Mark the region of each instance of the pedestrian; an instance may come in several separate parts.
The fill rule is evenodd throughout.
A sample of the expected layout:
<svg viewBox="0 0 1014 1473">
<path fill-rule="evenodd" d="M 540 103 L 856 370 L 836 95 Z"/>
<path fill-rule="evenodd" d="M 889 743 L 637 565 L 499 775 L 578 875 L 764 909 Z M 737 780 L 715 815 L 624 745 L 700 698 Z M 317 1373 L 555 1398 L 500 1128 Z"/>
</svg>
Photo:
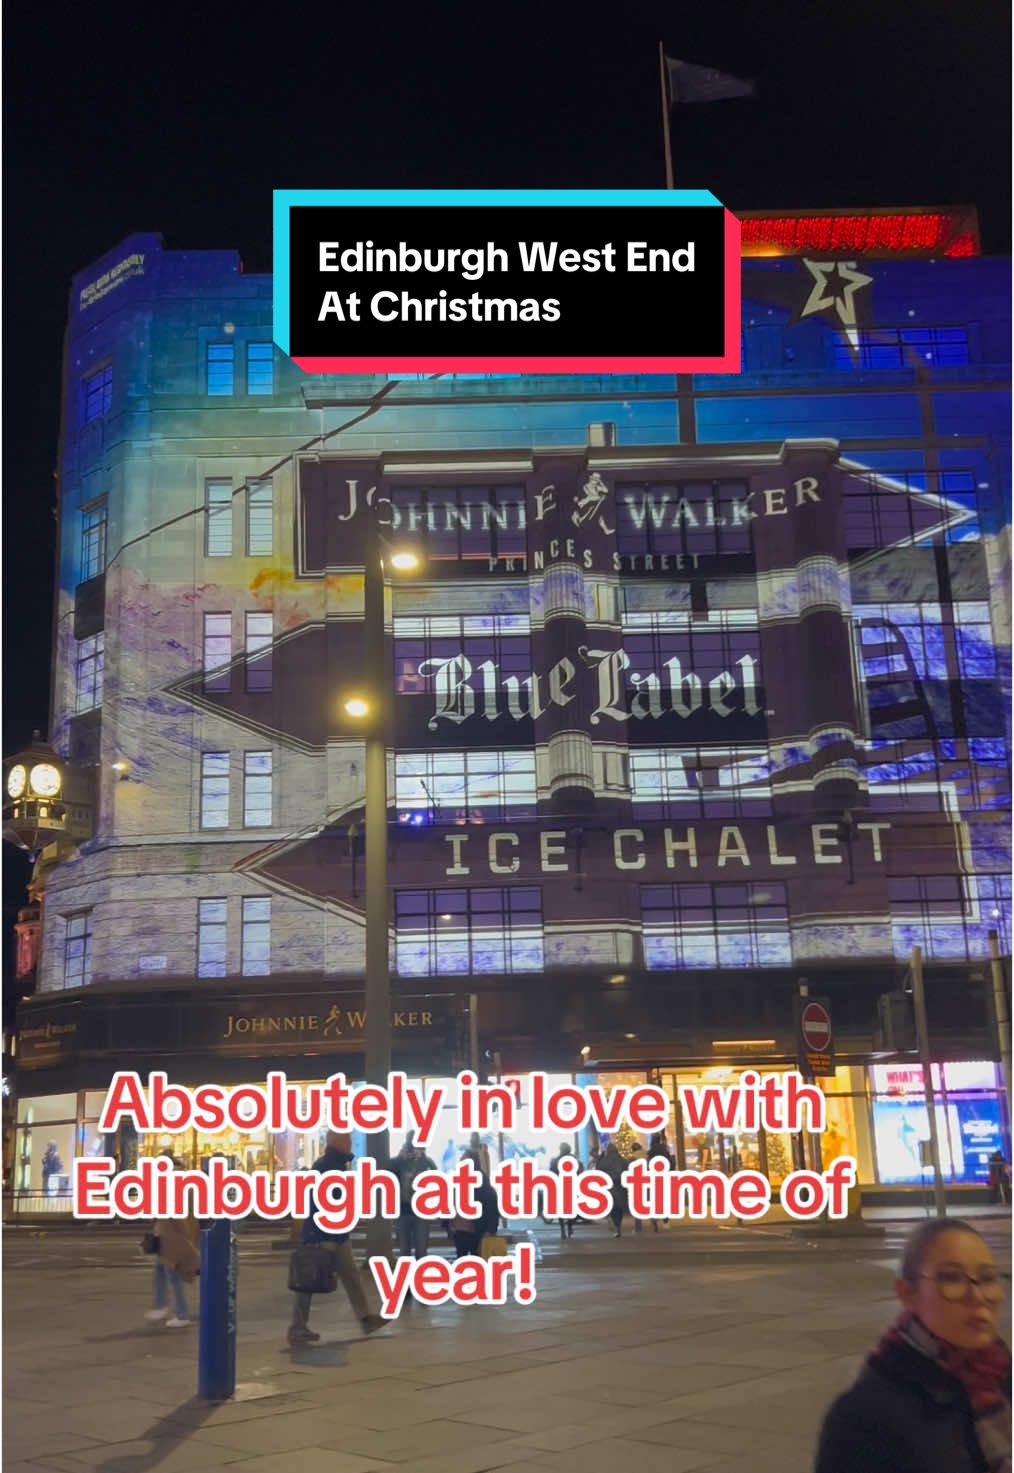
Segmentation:
<svg viewBox="0 0 1014 1473">
<path fill-rule="evenodd" d="M 621 1179 L 627 1163 L 620 1154 L 614 1142 L 610 1141 L 600 1156 L 597 1169 L 609 1176 L 611 1183 L 612 1206 L 609 1216 L 613 1224 L 614 1237 L 621 1238 L 622 1222 L 627 1210 L 627 1194 Z"/>
<path fill-rule="evenodd" d="M 643 1143 L 636 1137 L 624 1164 L 628 1165 L 636 1161 L 647 1162 L 648 1156 Z M 639 1218 L 633 1218 L 635 1234 L 640 1234 L 643 1229 L 643 1221 Z"/>
<path fill-rule="evenodd" d="M 165 1323 L 166 1328 L 177 1329 L 188 1327 L 192 1321 L 184 1285 L 195 1282 L 200 1266 L 199 1226 L 191 1211 L 185 1218 L 154 1221 L 152 1232 L 157 1242 L 153 1281 L 153 1307 L 144 1315 L 147 1321 Z M 174 1169 L 181 1169 L 181 1163 L 173 1160 Z M 170 1292 L 173 1300 L 172 1312 L 169 1307 Z"/>
<path fill-rule="evenodd" d="M 555 1174 L 560 1175 L 560 1163 L 564 1158 L 574 1158 L 574 1152 L 566 1142 L 560 1144 L 559 1153 L 550 1161 L 550 1170 Z M 561 1241 L 573 1238 L 573 1229 L 578 1219 L 576 1218 L 566 1219 L 562 1217 L 558 1219 Z M 577 1169 L 580 1170 L 580 1162 Z"/>
<path fill-rule="evenodd" d="M 484 1175 L 488 1177 L 491 1175 L 491 1161 L 488 1147 L 482 1143 L 479 1131 L 473 1131 L 470 1136 L 468 1150 L 479 1155 L 479 1168 Z"/>
<path fill-rule="evenodd" d="M 497 1195 L 486 1173 L 482 1171 L 481 1158 L 478 1152 L 468 1150 L 463 1153 L 462 1159 L 470 1162 L 480 1174 L 482 1180 L 475 1194 L 482 1215 L 476 1219 L 467 1219 L 459 1216 L 453 1221 L 452 1228 L 456 1258 L 479 1254 L 483 1236 L 496 1233 L 500 1219 L 500 1207 Z"/>
<path fill-rule="evenodd" d="M 323 1244 L 334 1255 L 338 1274 L 353 1310 L 365 1333 L 370 1334 L 384 1327 L 386 1321 L 377 1315 L 370 1313 L 361 1279 L 349 1243 L 350 1233 L 329 1233 L 314 1222 L 317 1205 L 315 1194 L 311 1196 L 309 1213 L 302 1227 L 301 1239 L 302 1245 Z M 324 1154 L 313 1163 L 313 1171 L 320 1173 L 346 1170 L 353 1159 L 350 1136 L 329 1131 Z M 288 1332 L 290 1345 L 319 1341 L 320 1335 L 308 1328 L 312 1294 L 296 1292 L 294 1296 L 293 1316 Z"/>
<path fill-rule="evenodd" d="M 669 1148 L 665 1131 L 660 1131 L 653 1135 L 650 1140 L 647 1154 L 649 1162 L 656 1160 L 662 1160 L 667 1170 L 672 1170 L 674 1161 L 673 1155 Z M 652 1218 L 652 1229 L 656 1234 L 659 1230 L 658 1219 Z M 670 1219 L 664 1218 L 663 1222 L 667 1227 Z"/>
<path fill-rule="evenodd" d="M 399 1255 L 403 1257 L 424 1257 L 428 1251 L 430 1223 L 416 1214 L 412 1206 L 412 1185 L 418 1175 L 427 1170 L 436 1170 L 435 1162 L 422 1150 L 414 1145 L 414 1132 L 409 1132 L 399 1153 L 390 1163 L 390 1171 L 398 1178 L 400 1193 L 400 1210 L 397 1225 Z"/>
<path fill-rule="evenodd" d="M 998 1312 L 1003 1289 L 989 1246 L 970 1224 L 954 1217 L 924 1222 L 908 1239 L 895 1288 L 903 1311 L 869 1358 L 855 1385 L 832 1405 L 822 1427 L 815 1473 L 1011 1473 L 1010 1352 L 998 1335 Z"/>
<path fill-rule="evenodd" d="M 1010 1204 L 1010 1177 L 1006 1161 L 1001 1151 L 997 1148 L 988 1159 L 989 1175 L 990 1199 L 993 1204 Z"/>
</svg>

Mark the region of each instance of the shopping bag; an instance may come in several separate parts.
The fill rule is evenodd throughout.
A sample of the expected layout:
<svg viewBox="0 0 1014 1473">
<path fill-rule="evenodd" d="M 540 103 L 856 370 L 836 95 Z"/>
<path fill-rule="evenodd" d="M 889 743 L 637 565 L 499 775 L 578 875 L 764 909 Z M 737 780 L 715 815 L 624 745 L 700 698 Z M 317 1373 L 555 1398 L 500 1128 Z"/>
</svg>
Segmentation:
<svg viewBox="0 0 1014 1473">
<path fill-rule="evenodd" d="M 480 1245 L 480 1255 L 484 1260 L 494 1257 L 506 1256 L 508 1249 L 507 1241 L 504 1237 L 493 1234 L 487 1234 L 482 1237 Z"/>
<path fill-rule="evenodd" d="M 160 1249 L 160 1240 L 157 1234 L 153 1232 L 146 1232 L 142 1238 L 140 1245 L 142 1253 L 149 1255 L 153 1255 L 159 1253 Z"/>
<path fill-rule="evenodd" d="M 338 1278 L 337 1262 L 333 1253 L 324 1244 L 308 1244 L 295 1249 L 290 1258 L 288 1287 L 292 1292 L 311 1294 L 327 1294 L 335 1291 Z"/>
</svg>

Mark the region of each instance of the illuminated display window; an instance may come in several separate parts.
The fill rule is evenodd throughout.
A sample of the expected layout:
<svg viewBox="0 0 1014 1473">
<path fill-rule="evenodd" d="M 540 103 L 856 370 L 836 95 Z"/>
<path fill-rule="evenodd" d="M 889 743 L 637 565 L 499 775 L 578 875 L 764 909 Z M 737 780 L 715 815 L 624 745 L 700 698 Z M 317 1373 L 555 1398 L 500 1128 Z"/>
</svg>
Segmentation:
<svg viewBox="0 0 1014 1473">
<path fill-rule="evenodd" d="M 765 747 L 739 747 L 727 749 L 666 747 L 662 748 L 632 748 L 629 754 L 632 800 L 638 815 L 645 818 L 687 817 L 762 817 L 771 814 L 770 760 Z"/>
<path fill-rule="evenodd" d="M 235 362 L 235 349 L 233 343 L 208 343 L 206 351 L 207 392 L 209 396 L 231 396 L 234 392 Z"/>
<path fill-rule="evenodd" d="M 534 750 L 515 751 L 478 751 L 398 753 L 395 760 L 395 800 L 400 822 L 406 824 L 443 823 L 473 816 L 494 821 L 534 816 L 536 809 L 536 783 Z"/>
<path fill-rule="evenodd" d="M 76 709 L 79 714 L 101 706 L 103 695 L 104 655 L 104 631 L 78 643 L 76 663 Z"/>
<path fill-rule="evenodd" d="M 703 481 L 645 483 L 623 482 L 616 486 L 616 547 L 620 555 L 748 553 L 751 547 L 749 509 L 745 499 L 750 489 L 746 481 Z"/>
<path fill-rule="evenodd" d="M 272 799 L 273 761 L 271 752 L 246 751 L 244 755 L 244 827 L 269 827 L 272 822 Z"/>
<path fill-rule="evenodd" d="M 107 519 L 107 505 L 104 501 L 85 509 L 82 513 L 80 572 L 79 582 L 86 582 L 104 572 L 106 564 Z"/>
<path fill-rule="evenodd" d="M 541 891 L 534 887 L 499 887 L 491 888 L 402 891 L 396 892 L 396 968 L 401 976 L 429 976 L 477 973 L 516 973 L 542 970 L 544 959 Z"/>
<path fill-rule="evenodd" d="M 105 415 L 111 409 L 113 374 L 112 364 L 106 364 L 83 377 L 81 381 L 81 423 L 85 425 Z"/>
<path fill-rule="evenodd" d="M 92 977 L 92 911 L 84 911 L 67 916 L 64 943 L 63 983 L 65 988 L 75 988 L 89 984 Z"/>
<path fill-rule="evenodd" d="M 233 545 L 233 484 L 229 479 L 210 479 L 205 482 L 205 554 L 209 557 L 228 557 L 232 555 Z"/>
<path fill-rule="evenodd" d="M 202 754 L 201 779 L 201 827 L 207 829 L 228 828 L 229 819 L 230 758 L 227 752 L 206 752 Z"/>
<path fill-rule="evenodd" d="M 230 613 L 206 613 L 203 618 L 203 656 L 204 688 L 206 692 L 227 693 L 231 686 L 229 664 L 232 658 L 231 637 L 232 620 Z"/>
<path fill-rule="evenodd" d="M 686 884 L 640 887 L 645 964 L 650 969 L 742 968 L 790 965 L 792 960 L 785 885 L 767 882 L 751 884 Z"/>
<path fill-rule="evenodd" d="M 197 976 L 202 977 L 224 977 L 226 972 L 227 918 L 227 902 L 225 898 L 200 899 L 198 908 Z"/>
<path fill-rule="evenodd" d="M 268 975 L 270 971 L 271 911 L 271 902 L 269 898 L 245 898 L 242 903 L 242 929 L 241 970 L 243 976 L 253 976 Z"/>
<path fill-rule="evenodd" d="M 266 692 L 272 690 L 273 636 L 273 613 L 246 612 L 245 621 L 246 688 L 248 692 Z"/>
<path fill-rule="evenodd" d="M 247 342 L 246 347 L 246 386 L 248 395 L 271 395 L 274 391 L 274 348 L 272 342 Z"/>
<path fill-rule="evenodd" d="M 426 616 L 419 618 L 396 617 L 394 621 L 394 642 L 396 689 L 400 694 L 419 694 L 433 691 L 432 676 L 419 674 L 419 666 L 428 660 L 442 661 L 464 655 L 474 670 L 485 661 L 495 662 L 500 680 L 512 676 L 525 680 L 531 675 L 530 618 L 526 615 L 489 615 L 485 616 Z"/>
<path fill-rule="evenodd" d="M 859 366 L 865 369 L 904 369 L 923 362 L 938 366 L 963 366 L 969 363 L 968 333 L 965 327 L 926 327 L 920 328 L 881 328 L 859 334 Z M 848 370 L 856 365 L 849 345 L 837 334 L 833 342 L 833 365 L 835 369 Z"/>
<path fill-rule="evenodd" d="M 526 553 L 526 503 L 524 486 L 515 485 L 460 485 L 417 488 L 402 487 L 391 490 L 394 529 L 423 539 L 426 561 L 453 560 L 486 560 L 491 557 L 523 557 Z"/>
<path fill-rule="evenodd" d="M 273 481 L 269 478 L 249 482 L 247 487 L 246 508 L 246 534 L 247 554 L 253 556 L 271 555 L 273 551 Z"/>
<path fill-rule="evenodd" d="M 946 1181 L 988 1182 L 990 1155 L 1004 1147 L 997 1065 L 986 1061 L 932 1063 L 931 1076 L 942 1172 Z M 925 1183 L 929 1170 L 924 1162 L 921 1147 L 929 1138 L 929 1124 L 923 1088 L 923 1066 L 908 1063 L 873 1066 L 869 1069 L 878 1176 L 881 1183 Z"/>
</svg>

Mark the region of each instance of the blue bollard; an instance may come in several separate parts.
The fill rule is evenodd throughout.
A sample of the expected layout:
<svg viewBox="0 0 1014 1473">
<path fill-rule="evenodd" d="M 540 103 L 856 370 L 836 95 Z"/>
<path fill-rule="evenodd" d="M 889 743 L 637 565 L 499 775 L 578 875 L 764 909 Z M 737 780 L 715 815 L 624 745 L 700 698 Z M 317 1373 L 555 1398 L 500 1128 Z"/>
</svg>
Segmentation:
<svg viewBox="0 0 1014 1473">
<path fill-rule="evenodd" d="M 221 1401 L 233 1396 L 236 1384 L 237 1262 L 235 1239 L 230 1221 L 220 1220 L 201 1232 L 200 1305 L 198 1381 L 198 1396 L 206 1400 Z"/>
</svg>

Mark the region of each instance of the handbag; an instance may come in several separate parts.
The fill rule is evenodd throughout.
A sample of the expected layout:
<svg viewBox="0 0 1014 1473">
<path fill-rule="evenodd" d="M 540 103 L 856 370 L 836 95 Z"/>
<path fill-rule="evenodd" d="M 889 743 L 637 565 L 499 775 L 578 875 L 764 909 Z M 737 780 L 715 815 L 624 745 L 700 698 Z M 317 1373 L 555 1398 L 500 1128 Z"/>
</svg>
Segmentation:
<svg viewBox="0 0 1014 1473">
<path fill-rule="evenodd" d="M 293 1251 L 290 1260 L 288 1286 L 292 1292 L 311 1294 L 326 1294 L 334 1292 L 337 1286 L 338 1272 L 336 1257 L 327 1246 L 320 1244 L 310 1244 L 298 1247 Z"/>
<path fill-rule="evenodd" d="M 480 1255 L 484 1260 L 494 1257 L 506 1256 L 508 1252 L 508 1244 L 504 1237 L 494 1234 L 486 1234 L 481 1238 L 480 1249 Z"/>
<path fill-rule="evenodd" d="M 151 1231 L 144 1234 L 140 1242 L 140 1247 L 143 1254 L 150 1255 L 158 1254 L 160 1247 L 160 1239 L 158 1235 Z"/>
</svg>

